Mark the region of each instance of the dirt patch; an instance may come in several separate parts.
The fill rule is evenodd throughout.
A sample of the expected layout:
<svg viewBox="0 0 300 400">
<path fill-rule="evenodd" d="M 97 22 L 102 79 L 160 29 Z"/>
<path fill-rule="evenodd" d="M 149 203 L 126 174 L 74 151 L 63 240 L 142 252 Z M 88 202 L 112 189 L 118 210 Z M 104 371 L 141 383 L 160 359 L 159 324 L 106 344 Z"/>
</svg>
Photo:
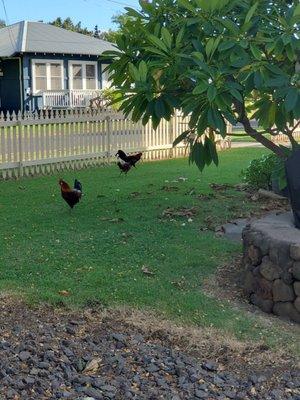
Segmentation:
<svg viewBox="0 0 300 400">
<path fill-rule="evenodd" d="M 163 211 L 162 216 L 164 218 L 184 217 L 188 217 L 189 218 L 195 216 L 197 213 L 197 208 L 195 207 L 188 208 L 186 207 L 182 207 L 178 208 L 168 208 Z"/>
</svg>

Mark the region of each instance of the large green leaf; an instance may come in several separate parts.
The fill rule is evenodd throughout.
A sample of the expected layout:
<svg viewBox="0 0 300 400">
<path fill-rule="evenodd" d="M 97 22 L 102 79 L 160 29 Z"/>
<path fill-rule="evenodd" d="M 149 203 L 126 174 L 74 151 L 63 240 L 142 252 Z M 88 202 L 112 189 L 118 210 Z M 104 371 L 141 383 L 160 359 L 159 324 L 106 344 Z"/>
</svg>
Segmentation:
<svg viewBox="0 0 300 400">
<path fill-rule="evenodd" d="M 245 18 L 245 23 L 248 23 L 251 19 L 255 12 L 258 6 L 259 2 L 256 2 L 249 10 Z"/>
<path fill-rule="evenodd" d="M 177 146 L 180 143 L 187 138 L 190 133 L 190 130 L 187 130 L 183 132 L 174 140 L 173 145 L 173 147 Z"/>
<path fill-rule="evenodd" d="M 151 34 L 148 34 L 148 38 L 151 43 L 155 46 L 159 48 L 165 52 L 168 53 L 168 49 L 164 42 L 156 36 Z"/>
<path fill-rule="evenodd" d="M 285 107 L 288 112 L 292 111 L 294 108 L 297 102 L 298 98 L 298 92 L 296 88 L 290 88 L 288 91 L 287 95 L 285 99 Z"/>
<path fill-rule="evenodd" d="M 215 98 L 217 94 L 217 90 L 215 86 L 211 85 L 210 85 L 207 92 L 207 97 L 209 102 L 212 103 Z"/>
<path fill-rule="evenodd" d="M 195 95 L 197 95 L 201 94 L 206 91 L 207 91 L 208 87 L 209 86 L 207 82 L 200 82 L 194 89 L 192 93 Z"/>
<path fill-rule="evenodd" d="M 178 0 L 178 4 L 182 7 L 190 11 L 194 12 L 196 11 L 194 7 L 190 2 L 191 1 L 185 0 Z"/>
<path fill-rule="evenodd" d="M 172 45 L 172 37 L 170 33 L 167 28 L 163 27 L 162 27 L 161 31 L 162 37 L 163 42 L 164 42 L 168 49 L 171 49 Z"/>
<path fill-rule="evenodd" d="M 140 80 L 146 82 L 148 69 L 146 62 L 143 60 L 142 60 L 139 65 L 139 70 Z"/>
<path fill-rule="evenodd" d="M 234 47 L 236 43 L 234 41 L 230 41 L 230 40 L 228 41 L 224 41 L 221 43 L 220 44 L 218 48 L 220 52 L 228 50 Z"/>
<path fill-rule="evenodd" d="M 262 54 L 258 47 L 255 44 L 251 43 L 250 44 L 250 48 L 253 55 L 257 60 L 261 60 L 262 58 Z"/>
</svg>

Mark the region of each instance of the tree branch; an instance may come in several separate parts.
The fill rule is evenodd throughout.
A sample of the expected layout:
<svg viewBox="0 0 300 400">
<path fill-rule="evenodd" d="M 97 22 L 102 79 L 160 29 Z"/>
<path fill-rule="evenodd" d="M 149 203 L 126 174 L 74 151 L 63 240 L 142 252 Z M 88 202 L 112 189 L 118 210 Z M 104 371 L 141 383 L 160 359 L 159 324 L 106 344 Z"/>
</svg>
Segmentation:
<svg viewBox="0 0 300 400">
<path fill-rule="evenodd" d="M 277 155 L 282 158 L 286 158 L 286 154 L 285 153 L 282 149 L 251 126 L 250 121 L 246 114 L 245 108 L 245 104 L 234 98 L 233 101 L 236 111 L 238 115 L 238 120 L 243 126 L 246 133 L 264 146 L 273 152 Z"/>
</svg>

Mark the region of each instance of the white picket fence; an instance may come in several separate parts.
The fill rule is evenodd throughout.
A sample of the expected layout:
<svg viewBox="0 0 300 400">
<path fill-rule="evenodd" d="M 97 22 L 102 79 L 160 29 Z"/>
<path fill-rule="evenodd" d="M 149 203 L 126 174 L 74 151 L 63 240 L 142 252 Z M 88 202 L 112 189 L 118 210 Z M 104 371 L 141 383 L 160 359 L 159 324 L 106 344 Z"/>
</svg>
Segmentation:
<svg viewBox="0 0 300 400">
<path fill-rule="evenodd" d="M 107 110 L 51 111 L 38 114 L 0 115 L 0 179 L 5 179 L 49 173 L 66 169 L 77 169 L 114 161 L 117 150 L 122 149 L 128 153 L 143 151 L 143 160 L 151 160 L 164 159 L 172 157 L 181 157 L 185 155 L 185 145 L 181 144 L 173 148 L 172 144 L 175 138 L 187 128 L 188 120 L 180 115 L 173 117 L 171 121 L 162 121 L 157 130 L 153 129 L 151 121 L 145 126 L 140 123 L 134 123 L 122 114 Z M 230 140 L 220 141 L 223 147 L 230 146 Z M 228 125 L 228 131 L 232 127 Z"/>
</svg>

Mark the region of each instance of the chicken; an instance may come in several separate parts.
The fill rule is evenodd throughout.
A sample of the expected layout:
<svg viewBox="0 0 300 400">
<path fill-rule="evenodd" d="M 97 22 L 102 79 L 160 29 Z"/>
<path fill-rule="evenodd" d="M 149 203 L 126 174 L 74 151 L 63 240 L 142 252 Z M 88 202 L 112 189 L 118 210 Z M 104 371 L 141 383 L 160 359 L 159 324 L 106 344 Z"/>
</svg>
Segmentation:
<svg viewBox="0 0 300 400">
<path fill-rule="evenodd" d="M 135 167 L 135 164 L 141 159 L 142 155 L 142 153 L 141 152 L 133 155 L 129 155 L 129 156 L 123 151 L 122 150 L 118 150 L 118 151 L 116 154 L 117 157 L 125 163 L 127 163 L 134 167 Z"/>
<path fill-rule="evenodd" d="M 121 171 L 121 173 L 123 173 L 127 174 L 128 172 L 132 167 L 132 165 L 126 162 L 122 162 L 118 161 L 117 164 Z"/>
<path fill-rule="evenodd" d="M 59 184 L 61 188 L 61 193 L 62 197 L 72 209 L 74 205 L 78 203 L 82 195 L 82 186 L 80 182 L 76 179 L 75 178 L 74 184 L 74 188 L 72 189 L 64 180 L 60 179 Z"/>
</svg>

